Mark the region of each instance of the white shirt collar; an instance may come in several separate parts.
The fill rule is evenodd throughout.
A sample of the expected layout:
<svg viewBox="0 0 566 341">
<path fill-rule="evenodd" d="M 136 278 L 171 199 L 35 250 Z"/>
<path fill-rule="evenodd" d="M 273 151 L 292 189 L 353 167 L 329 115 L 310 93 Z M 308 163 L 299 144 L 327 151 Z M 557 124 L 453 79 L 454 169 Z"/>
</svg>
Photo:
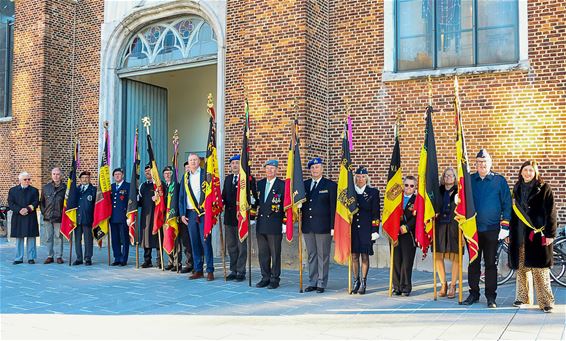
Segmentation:
<svg viewBox="0 0 566 341">
<path fill-rule="evenodd" d="M 122 182 L 116 183 L 116 188 L 120 188 L 124 181 L 120 181 Z"/>
<path fill-rule="evenodd" d="M 364 192 L 366 187 L 368 186 L 366 185 L 365 185 L 361 188 L 355 185 L 354 188 L 355 186 L 355 192 L 356 190 L 357 194 L 361 194 L 360 195 Z"/>
</svg>

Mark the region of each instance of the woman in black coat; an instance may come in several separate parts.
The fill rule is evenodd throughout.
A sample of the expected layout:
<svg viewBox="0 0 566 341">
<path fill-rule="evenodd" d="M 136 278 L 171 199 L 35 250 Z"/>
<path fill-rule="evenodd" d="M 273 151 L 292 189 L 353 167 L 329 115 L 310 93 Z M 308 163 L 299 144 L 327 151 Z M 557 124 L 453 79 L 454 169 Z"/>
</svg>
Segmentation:
<svg viewBox="0 0 566 341">
<path fill-rule="evenodd" d="M 8 206 L 13 213 L 11 223 L 11 237 L 16 238 L 16 257 L 13 264 L 19 264 L 23 263 L 24 251 L 24 238 L 26 239 L 27 249 L 28 263 L 34 264 L 36 256 L 36 239 L 39 235 L 39 228 L 37 216 L 37 209 L 39 205 L 39 191 L 34 187 L 30 185 L 31 177 L 27 172 L 22 172 L 18 177 L 20 184 L 11 188 L 8 194 Z"/>
<path fill-rule="evenodd" d="M 353 217 L 351 228 L 352 264 L 355 280 L 352 293 L 366 294 L 367 275 L 369 270 L 369 255 L 373 255 L 373 245 L 378 236 L 378 231 L 380 212 L 380 200 L 379 191 L 375 188 L 371 188 L 368 184 L 368 172 L 365 167 L 361 166 L 356 170 L 355 181 L 355 186 L 358 209 L 358 211 Z M 362 279 L 360 282 L 360 271 L 359 267 L 361 255 L 361 261 Z"/>
<path fill-rule="evenodd" d="M 552 266 L 553 252 L 552 244 L 556 234 L 557 221 L 553 193 L 549 185 L 544 182 L 539 175 L 538 166 L 535 161 L 527 161 L 520 167 L 519 178 L 513 189 L 513 196 L 514 200 L 508 240 L 510 264 L 512 268 L 517 270 L 517 289 L 515 307 L 529 302 L 527 273 L 531 271 L 539 307 L 545 312 L 552 312 L 554 300 L 550 284 L 550 267 Z"/>
</svg>

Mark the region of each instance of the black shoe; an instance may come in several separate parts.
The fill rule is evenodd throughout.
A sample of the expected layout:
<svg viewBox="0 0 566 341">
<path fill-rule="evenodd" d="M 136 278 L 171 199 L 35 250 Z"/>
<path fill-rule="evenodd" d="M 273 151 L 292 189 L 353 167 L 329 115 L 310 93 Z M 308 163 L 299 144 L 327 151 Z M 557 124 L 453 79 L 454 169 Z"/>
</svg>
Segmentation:
<svg viewBox="0 0 566 341">
<path fill-rule="evenodd" d="M 174 265 L 170 264 L 168 264 L 164 269 L 165 271 L 169 271 L 174 269 L 175 268 Z"/>
<path fill-rule="evenodd" d="M 495 299 L 488 299 L 487 302 L 487 307 L 490 308 L 496 308 L 497 306 L 496 301 L 495 303 Z"/>
<path fill-rule="evenodd" d="M 257 289 L 258 288 L 262 288 L 265 287 L 269 285 L 269 280 L 262 280 L 256 284 Z"/>
<path fill-rule="evenodd" d="M 392 293 L 397 296 L 400 296 L 401 295 L 401 291 L 399 290 L 394 289 Z"/>
<path fill-rule="evenodd" d="M 406 297 L 410 296 L 410 292 L 402 292 L 401 295 L 405 297 Z"/>
<path fill-rule="evenodd" d="M 326 288 L 319 288 L 321 287 L 317 288 L 316 292 L 319 293 L 324 293 L 325 289 Z"/>
<path fill-rule="evenodd" d="M 28 260 L 28 264 L 35 264 L 35 262 L 32 258 L 31 260 Z"/>
<path fill-rule="evenodd" d="M 315 286 L 309 286 L 303 291 L 308 292 L 315 291 L 319 288 Z"/>
<path fill-rule="evenodd" d="M 141 267 L 144 268 L 149 268 L 153 267 L 152 263 L 148 262 L 143 262 L 145 263 L 142 263 Z"/>
<path fill-rule="evenodd" d="M 542 309 L 545 313 L 552 313 L 553 307 L 547 306 Z"/>
<path fill-rule="evenodd" d="M 473 295 L 469 295 L 467 299 L 462 302 L 463 305 L 471 305 L 475 303 L 479 302 L 479 297 L 477 297 Z"/>
<path fill-rule="evenodd" d="M 270 282 L 268 286 L 266 287 L 269 289 L 275 289 L 279 287 L 279 283 L 274 282 Z"/>
<path fill-rule="evenodd" d="M 174 272 L 178 271 L 176 270 L 179 269 L 179 273 L 182 269 L 182 267 L 172 266 L 173 267 L 169 270 Z"/>
<path fill-rule="evenodd" d="M 21 264 L 24 262 L 20 260 L 21 261 L 15 261 L 14 260 L 13 265 Z"/>
<path fill-rule="evenodd" d="M 83 261 L 81 261 L 77 260 L 73 262 L 72 265 L 76 266 L 78 265 L 82 265 L 83 263 Z"/>
<path fill-rule="evenodd" d="M 518 300 L 516 300 L 513 304 L 513 306 L 517 307 L 521 307 L 524 303 L 522 301 Z"/>
<path fill-rule="evenodd" d="M 353 294 L 357 294 L 359 290 L 361 284 L 360 281 L 359 277 L 355 279 L 352 292 Z"/>
<path fill-rule="evenodd" d="M 366 290 L 367 279 L 363 277 L 360 289 L 358 293 L 362 295 L 365 294 Z"/>
<path fill-rule="evenodd" d="M 91 266 L 92 265 L 92 261 L 90 260 L 86 260 L 85 263 L 86 266 Z"/>
<path fill-rule="evenodd" d="M 245 275 L 241 274 L 237 274 L 239 275 L 236 275 L 235 281 L 237 282 L 241 282 L 245 280 Z"/>
<path fill-rule="evenodd" d="M 121 265 L 121 262 L 118 262 L 116 261 L 112 263 L 111 266 L 117 266 Z"/>
<path fill-rule="evenodd" d="M 236 274 L 230 273 L 232 274 L 229 274 L 226 278 L 227 281 L 231 281 L 236 279 Z"/>
<path fill-rule="evenodd" d="M 192 271 L 192 268 L 187 267 L 183 267 L 180 269 L 180 273 L 184 274 L 188 273 Z"/>
<path fill-rule="evenodd" d="M 126 266 L 127 264 L 127 262 L 122 262 L 121 261 L 120 266 Z"/>
</svg>

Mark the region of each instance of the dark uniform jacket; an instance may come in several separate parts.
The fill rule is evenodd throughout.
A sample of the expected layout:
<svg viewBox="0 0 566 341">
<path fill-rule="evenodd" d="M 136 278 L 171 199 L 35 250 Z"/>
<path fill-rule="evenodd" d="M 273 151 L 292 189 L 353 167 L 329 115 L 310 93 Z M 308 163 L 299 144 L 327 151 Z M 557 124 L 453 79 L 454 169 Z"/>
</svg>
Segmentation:
<svg viewBox="0 0 566 341">
<path fill-rule="evenodd" d="M 352 229 L 353 230 L 357 229 L 360 236 L 366 236 L 368 244 L 371 240 L 371 234 L 374 232 L 378 232 L 378 226 L 377 222 L 380 217 L 380 195 L 378 189 L 366 186 L 363 193 L 361 195 L 356 193 L 357 203 L 359 209 L 357 213 L 353 216 Z"/>
<path fill-rule="evenodd" d="M 284 207 L 284 193 L 285 183 L 281 179 L 276 178 L 271 188 L 266 201 L 264 194 L 267 181 L 265 178 L 258 182 L 257 187 L 257 198 L 255 205 L 254 205 L 257 211 L 256 224 L 257 233 L 268 234 L 281 234 L 285 216 Z"/>
<path fill-rule="evenodd" d="M 537 181 L 533 186 L 529 194 L 526 202 L 521 202 L 521 186 L 516 184 L 513 191 L 513 195 L 517 205 L 522 205 L 523 211 L 529 217 L 532 224 L 535 228 L 543 228 L 542 233 L 533 233 L 531 238 L 532 229 L 522 223 L 513 210 L 510 222 L 510 235 L 509 252 L 510 264 L 513 269 L 518 269 L 519 263 L 519 248 L 523 243 L 525 247 L 525 267 L 547 268 L 552 266 L 553 254 L 553 245 L 542 246 L 542 237 L 549 238 L 556 238 L 557 216 L 553 192 L 548 184 L 535 180 L 532 181 Z"/>
<path fill-rule="evenodd" d="M 190 181 L 186 172 L 180 180 L 179 199 L 179 211 L 180 216 L 186 216 L 186 211 L 188 208 L 187 198 L 191 195 L 185 187 L 185 176 L 187 176 L 187 185 L 190 189 Z M 198 205 L 201 213 L 204 213 L 204 207 L 202 207 L 205 198 L 205 194 L 203 188 L 202 190 L 202 185 L 205 179 L 206 173 L 204 169 L 200 167 L 200 180 L 201 190 L 200 197 L 194 199 L 198 200 Z"/>
<path fill-rule="evenodd" d="M 337 198 L 337 184 L 329 179 L 322 177 L 319 181 L 316 188 L 311 192 L 312 179 L 304 181 L 306 200 L 302 206 L 302 232 L 307 233 L 315 233 L 319 234 L 326 233 L 330 233 L 334 226 L 334 222 Z"/>
<path fill-rule="evenodd" d="M 39 192 L 33 185 L 22 189 L 21 185 L 17 185 L 9 190 L 8 197 L 8 204 L 9 208 L 13 213 L 11 223 L 11 236 L 15 238 L 34 237 L 39 236 L 39 226 L 36 211 L 39 204 Z M 29 204 L 33 206 L 33 210 L 28 208 L 28 214 L 24 216 L 19 213 L 22 208 L 26 208 Z"/>
<path fill-rule="evenodd" d="M 86 190 L 82 192 L 82 185 L 77 186 L 78 196 L 77 219 L 77 224 L 92 227 L 93 220 L 94 216 L 94 209 L 96 197 L 96 187 L 89 183 Z"/>
<path fill-rule="evenodd" d="M 222 192 L 222 198 L 224 205 L 224 224 L 228 226 L 238 226 L 237 213 L 238 209 L 237 204 L 237 183 L 235 184 L 233 183 L 235 174 L 229 174 L 225 179 Z M 250 190 L 251 194 L 255 196 L 256 194 L 256 189 L 255 178 L 252 177 L 250 184 L 251 189 Z"/>
<path fill-rule="evenodd" d="M 44 221 L 56 223 L 60 223 L 62 219 L 62 211 L 64 203 L 66 188 L 65 184 L 62 181 L 57 188 L 52 181 L 44 185 L 41 195 L 40 201 L 40 205 L 43 216 Z"/>
<path fill-rule="evenodd" d="M 416 246 L 415 237 L 416 217 L 414 213 L 414 205 L 417 195 L 413 194 L 406 205 L 402 217 L 401 215 L 401 220 L 400 224 L 407 226 L 408 234 L 409 232 L 415 246 Z"/>
<path fill-rule="evenodd" d="M 129 189 L 130 185 L 127 181 L 123 181 L 120 187 L 116 189 L 116 183 L 111 184 L 112 210 L 112 214 L 110 219 L 110 223 L 117 224 L 126 224 L 126 216 L 128 203 L 129 193 Z"/>
<path fill-rule="evenodd" d="M 140 185 L 139 194 L 139 200 L 138 204 L 141 208 L 141 213 L 140 228 L 142 236 L 142 247 L 147 248 L 155 248 L 159 247 L 158 239 L 158 235 L 153 235 L 153 231 L 154 212 L 155 204 L 152 198 L 155 194 L 153 182 L 145 181 Z"/>
</svg>

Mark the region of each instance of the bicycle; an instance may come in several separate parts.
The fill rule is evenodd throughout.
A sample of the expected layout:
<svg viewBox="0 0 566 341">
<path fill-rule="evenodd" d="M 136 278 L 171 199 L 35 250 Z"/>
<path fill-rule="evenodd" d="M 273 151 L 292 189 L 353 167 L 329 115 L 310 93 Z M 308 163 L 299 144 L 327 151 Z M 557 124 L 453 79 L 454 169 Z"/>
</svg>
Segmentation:
<svg viewBox="0 0 566 341">
<path fill-rule="evenodd" d="M 502 285 L 508 282 L 514 275 L 515 271 L 510 267 L 509 260 L 509 248 L 507 243 L 503 240 L 499 240 L 496 255 L 495 262 L 497 269 L 497 285 Z M 485 282 L 485 275 L 483 263 L 482 259 L 482 272 L 480 276 L 481 282 Z"/>
<path fill-rule="evenodd" d="M 566 287 L 566 278 L 562 278 L 566 271 L 566 233 L 564 227 L 558 234 L 553 243 L 553 265 L 550 270 L 551 281 L 555 282 L 562 286 Z"/>
</svg>

